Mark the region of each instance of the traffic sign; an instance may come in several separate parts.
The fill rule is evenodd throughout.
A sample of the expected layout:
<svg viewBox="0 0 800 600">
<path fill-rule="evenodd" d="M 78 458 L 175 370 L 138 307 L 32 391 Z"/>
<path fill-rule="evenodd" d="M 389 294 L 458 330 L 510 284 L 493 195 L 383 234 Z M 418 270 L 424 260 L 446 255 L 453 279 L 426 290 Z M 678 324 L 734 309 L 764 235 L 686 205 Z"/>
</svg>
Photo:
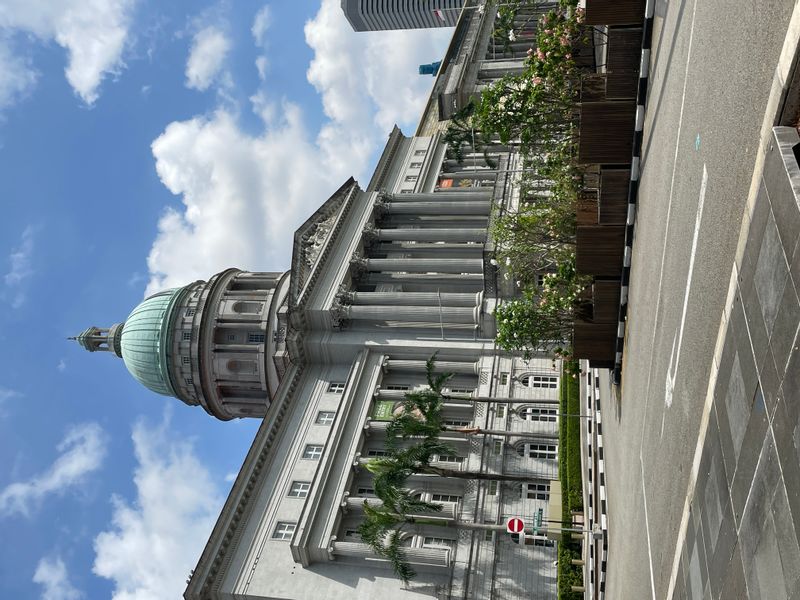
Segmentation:
<svg viewBox="0 0 800 600">
<path fill-rule="evenodd" d="M 508 533 L 514 534 L 522 532 L 524 528 L 524 523 L 522 519 L 516 517 L 512 517 L 507 520 L 506 527 Z"/>
<path fill-rule="evenodd" d="M 534 526 L 533 530 L 534 534 L 537 534 L 542 525 L 543 515 L 543 509 L 539 508 L 535 516 L 534 522 Z"/>
</svg>

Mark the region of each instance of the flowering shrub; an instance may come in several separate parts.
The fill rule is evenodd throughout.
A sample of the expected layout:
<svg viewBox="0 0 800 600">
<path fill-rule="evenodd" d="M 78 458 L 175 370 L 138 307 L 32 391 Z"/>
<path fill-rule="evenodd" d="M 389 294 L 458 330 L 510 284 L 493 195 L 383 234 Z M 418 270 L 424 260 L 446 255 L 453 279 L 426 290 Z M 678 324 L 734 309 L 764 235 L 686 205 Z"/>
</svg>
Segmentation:
<svg viewBox="0 0 800 600">
<path fill-rule="evenodd" d="M 569 357 L 571 342 L 573 321 L 581 306 L 583 293 L 588 283 L 587 278 L 575 274 L 574 255 L 565 258 L 556 271 L 545 275 L 541 288 L 529 287 L 525 289 L 521 298 L 509 302 L 498 307 L 495 313 L 498 329 L 496 341 L 500 347 L 506 350 L 521 351 L 527 360 L 536 351 L 550 352 L 563 357 Z"/>
</svg>

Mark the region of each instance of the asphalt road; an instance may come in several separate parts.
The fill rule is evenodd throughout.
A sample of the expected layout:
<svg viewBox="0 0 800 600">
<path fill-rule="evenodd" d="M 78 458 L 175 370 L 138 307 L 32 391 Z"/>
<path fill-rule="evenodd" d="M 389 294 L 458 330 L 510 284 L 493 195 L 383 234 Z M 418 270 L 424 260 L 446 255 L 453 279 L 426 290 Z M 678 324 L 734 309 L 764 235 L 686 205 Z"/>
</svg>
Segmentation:
<svg viewBox="0 0 800 600">
<path fill-rule="evenodd" d="M 607 598 L 617 599 L 666 598 L 684 503 L 721 316 L 754 167 L 756 150 L 773 76 L 794 4 L 791 0 L 684 0 L 657 2 L 636 235 L 633 254 L 628 325 L 621 397 L 603 407 L 610 533 Z"/>
</svg>

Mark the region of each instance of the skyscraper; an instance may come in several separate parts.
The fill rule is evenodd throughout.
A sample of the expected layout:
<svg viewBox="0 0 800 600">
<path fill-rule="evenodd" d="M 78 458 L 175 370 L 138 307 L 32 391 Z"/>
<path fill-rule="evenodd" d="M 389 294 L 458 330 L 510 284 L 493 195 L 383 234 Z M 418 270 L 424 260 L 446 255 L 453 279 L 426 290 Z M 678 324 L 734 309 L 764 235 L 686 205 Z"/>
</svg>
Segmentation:
<svg viewBox="0 0 800 600">
<path fill-rule="evenodd" d="M 342 0 L 341 4 L 343 12 L 355 31 L 370 31 L 426 28 L 437 27 L 454 27 L 465 0 Z"/>
</svg>

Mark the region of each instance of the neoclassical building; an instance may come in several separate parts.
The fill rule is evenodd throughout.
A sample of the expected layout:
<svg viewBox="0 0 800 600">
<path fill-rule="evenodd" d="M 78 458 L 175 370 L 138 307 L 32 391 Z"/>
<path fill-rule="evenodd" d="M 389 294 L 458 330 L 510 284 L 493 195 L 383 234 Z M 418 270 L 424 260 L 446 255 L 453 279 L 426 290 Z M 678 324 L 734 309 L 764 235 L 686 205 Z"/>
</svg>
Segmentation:
<svg viewBox="0 0 800 600">
<path fill-rule="evenodd" d="M 448 158 L 442 137 L 448 114 L 489 80 L 521 65 L 512 48 L 499 52 L 490 46 L 495 11 L 463 11 L 416 135 L 405 136 L 395 127 L 367 186 L 348 180 L 307 219 L 295 233 L 291 266 L 287 272 L 253 273 L 230 269 L 180 288 L 163 291 L 143 301 L 123 322 L 104 329 L 90 327 L 76 338 L 86 350 L 116 353 L 136 380 L 154 392 L 198 406 L 220 420 L 251 416 L 263 421 L 185 591 L 186 600 L 409 598 L 556 598 L 556 541 L 529 531 L 519 544 L 501 529 L 508 517 L 520 516 L 530 525 L 539 509 L 548 517 L 561 502 L 550 495 L 557 479 L 559 365 L 545 355 L 527 360 L 496 348 L 494 308 L 516 292 L 494 260 L 491 219 L 516 205 L 517 157 L 512 147 L 493 146 L 489 162 L 484 149 L 466 148 L 462 162 Z M 425 384 L 425 362 L 437 351 L 437 369 L 455 374 L 447 383 L 445 413 L 448 425 L 491 430 L 477 436 L 448 430 L 441 435 L 457 452 L 437 457 L 438 465 L 483 475 L 485 479 L 416 475 L 411 478 L 412 492 L 444 508 L 425 524 L 406 530 L 406 555 L 418 575 L 406 588 L 357 535 L 365 500 L 375 497 L 365 460 L 385 454 L 386 424 L 405 393 Z M 461 522 L 494 525 L 478 531 L 458 526 Z M 491 480 L 495 474 L 513 475 L 512 481 Z"/>
</svg>

